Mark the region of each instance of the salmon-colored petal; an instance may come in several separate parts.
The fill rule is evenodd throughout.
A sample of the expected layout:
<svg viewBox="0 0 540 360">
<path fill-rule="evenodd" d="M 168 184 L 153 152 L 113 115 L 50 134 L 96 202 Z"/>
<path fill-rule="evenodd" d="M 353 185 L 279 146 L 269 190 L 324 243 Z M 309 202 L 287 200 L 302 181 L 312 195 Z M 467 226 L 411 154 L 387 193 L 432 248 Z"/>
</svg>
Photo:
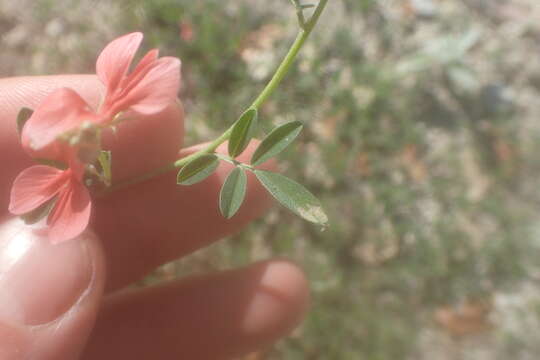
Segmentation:
<svg viewBox="0 0 540 360">
<path fill-rule="evenodd" d="M 26 169 L 18 175 L 13 184 L 11 191 L 11 197 L 9 207 L 9 211 L 15 215 L 21 215 L 30 212 L 54 197 L 66 183 L 68 179 L 64 175 L 64 171 L 52 167 L 40 165 L 37 165 Z"/>
<path fill-rule="evenodd" d="M 111 119 L 118 113 L 127 109 L 121 107 L 122 99 L 131 91 L 150 70 L 154 66 L 160 51 L 153 49 L 145 55 L 129 75 L 124 77 L 120 82 L 120 85 L 112 93 L 108 93 L 100 110 L 100 115 L 102 115 L 104 119 Z"/>
<path fill-rule="evenodd" d="M 122 85 L 130 86 L 130 84 L 137 83 L 148 71 L 153 65 L 153 64 L 157 59 L 159 55 L 159 49 L 152 49 L 141 59 L 137 65 L 129 75 L 129 76 L 125 78 L 125 84 Z M 124 86 L 123 89 L 124 91 Z"/>
<path fill-rule="evenodd" d="M 125 110 L 130 109 L 139 113 L 148 115 L 162 111 L 165 107 L 174 102 L 177 97 L 180 84 L 180 68 L 181 64 L 179 59 L 172 57 L 164 57 L 155 61 L 152 67 L 140 81 L 126 94 L 123 97 L 115 107 Z"/>
<path fill-rule="evenodd" d="M 98 121 L 97 115 L 92 112 L 88 104 L 73 90 L 66 88 L 62 88 L 55 91 L 45 98 L 37 108 L 25 125 L 22 132 L 21 141 L 24 148 L 30 153 L 36 150 L 43 149 L 56 140 L 58 136 L 66 132 L 74 129 L 86 121 L 94 122 Z"/>
<path fill-rule="evenodd" d="M 158 49 L 153 49 L 146 54 L 137 65 L 133 71 L 128 76 L 123 79 L 121 91 L 116 94 L 118 99 L 126 95 L 136 86 L 157 63 L 156 61 L 159 53 Z"/>
<path fill-rule="evenodd" d="M 65 146 L 70 144 L 56 141 L 58 142 L 53 142 L 46 146 L 40 149 L 35 150 L 29 147 L 23 145 L 24 149 L 29 156 L 34 159 L 41 159 L 57 161 L 60 164 L 66 165 L 65 158 L 63 150 Z"/>
<path fill-rule="evenodd" d="M 74 157 L 78 155 L 78 149 L 74 147 L 67 142 L 61 141 L 54 141 L 42 149 L 34 150 L 28 147 L 25 147 L 26 152 L 34 159 L 38 162 L 42 161 L 52 161 L 48 165 L 52 166 L 52 167 L 65 169 L 69 167 L 70 169 L 73 166 L 69 164 L 79 159 Z"/>
<path fill-rule="evenodd" d="M 86 228 L 89 222 L 91 211 L 91 199 L 87 188 L 79 181 L 72 179 L 69 185 L 59 195 L 58 201 L 49 215 L 47 222 L 49 226 L 49 240 L 53 243 L 58 243 L 72 239 L 81 234 Z"/>
<path fill-rule="evenodd" d="M 96 71 L 99 78 L 107 87 L 107 93 L 113 92 L 118 86 L 123 77 L 125 77 L 135 54 L 143 38 L 143 34 L 139 32 L 135 32 L 123 36 L 114 40 L 105 47 L 98 57 L 96 65 Z"/>
</svg>

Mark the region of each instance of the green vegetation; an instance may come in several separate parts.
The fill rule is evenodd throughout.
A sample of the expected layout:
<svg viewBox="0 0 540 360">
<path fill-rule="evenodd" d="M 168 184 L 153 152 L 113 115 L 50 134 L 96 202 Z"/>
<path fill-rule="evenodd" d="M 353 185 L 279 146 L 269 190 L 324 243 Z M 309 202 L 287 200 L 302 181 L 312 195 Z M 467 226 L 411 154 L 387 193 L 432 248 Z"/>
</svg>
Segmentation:
<svg viewBox="0 0 540 360">
<path fill-rule="evenodd" d="M 231 267 L 272 256 L 286 256 L 301 264 L 312 282 L 313 308 L 306 322 L 294 335 L 266 353 L 264 359 L 360 359 L 379 360 L 432 358 L 430 352 L 449 352 L 434 342 L 425 347 L 424 334 L 455 335 L 450 347 L 464 346 L 460 339 L 484 332 L 480 330 L 462 336 L 444 316 L 433 316 L 447 306 L 488 303 L 537 281 L 538 249 L 532 229 L 539 211 L 538 108 L 530 106 L 531 100 L 538 102 L 538 45 L 530 40 L 540 29 L 522 12 L 516 21 L 499 3 L 424 1 L 434 7 L 415 7 L 413 1 L 333 0 L 281 88 L 259 110 L 259 122 L 267 133 L 276 125 L 298 120 L 305 125 L 297 140 L 280 157 L 284 174 L 302 183 L 322 200 L 331 224 L 324 232 L 277 206 L 267 216 L 240 234 L 160 270 L 145 281 L 150 282 L 172 273 L 179 276 L 210 269 Z M 58 54 L 43 50 L 47 39 L 12 50 L 35 55 L 26 68 L 18 62 L 10 74 L 91 70 L 94 53 L 85 55 L 121 33 L 137 29 L 145 33 L 151 44 L 183 60 L 183 86 L 181 98 L 187 108 L 187 145 L 217 137 L 235 121 L 266 83 L 297 33 L 296 13 L 288 1 L 157 0 L 140 2 L 123 0 L 105 11 L 101 4 L 94 9 L 96 20 L 58 19 L 54 2 L 43 2 L 25 17 L 29 28 L 50 27 L 54 20 L 62 24 Z M 537 355 L 538 329 L 515 333 L 497 320 L 484 345 L 502 359 L 516 350 Z M 538 293 L 535 302 L 524 315 L 538 318 Z M 40 56 L 59 60 L 39 68 Z M 65 59 L 84 43 L 79 57 Z M 454 354 L 439 359 L 463 359 Z M 514 32 L 503 36 L 512 23 Z M 70 42 L 75 35 L 81 44 Z"/>
</svg>

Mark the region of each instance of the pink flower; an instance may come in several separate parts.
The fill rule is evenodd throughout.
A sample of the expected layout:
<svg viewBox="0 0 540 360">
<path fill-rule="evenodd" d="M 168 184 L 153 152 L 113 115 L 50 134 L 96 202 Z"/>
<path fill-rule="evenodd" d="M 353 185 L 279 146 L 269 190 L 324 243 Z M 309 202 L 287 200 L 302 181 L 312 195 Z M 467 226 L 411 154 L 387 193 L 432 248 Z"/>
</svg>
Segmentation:
<svg viewBox="0 0 540 360">
<path fill-rule="evenodd" d="M 158 50 L 154 49 L 148 52 L 133 69 L 130 73 L 129 70 L 133 58 L 143 38 L 142 34 L 137 32 L 125 35 L 114 40 L 106 46 L 97 59 L 96 70 L 98 77 L 105 86 L 106 91 L 102 104 L 96 112 L 75 91 L 66 88 L 58 89 L 45 98 L 24 126 L 22 134 L 22 144 L 29 153 L 44 149 L 61 136 L 78 129 L 85 122 L 99 126 L 109 126 L 119 113 L 130 111 L 147 115 L 159 112 L 176 100 L 180 82 L 180 60 L 173 57 L 166 57 L 158 58 Z"/>
<path fill-rule="evenodd" d="M 97 59 L 96 70 L 98 77 L 106 85 L 106 95 L 99 112 L 106 120 L 110 119 L 120 112 L 130 110 L 143 114 L 151 114 L 159 112 L 176 100 L 180 82 L 180 60 L 173 57 L 158 58 L 158 49 L 150 50 L 128 75 L 128 70 L 135 54 L 144 36 L 140 33 L 133 33 L 123 36 L 109 43 Z"/>
<path fill-rule="evenodd" d="M 24 215 L 53 200 L 54 205 L 47 218 L 47 224 L 49 228 L 49 238 L 52 243 L 57 243 L 75 238 L 85 230 L 89 222 L 91 211 L 91 201 L 89 191 L 83 183 L 84 165 L 77 161 L 74 155 L 69 155 L 69 166 L 65 171 L 50 166 L 38 165 L 27 168 L 18 175 L 14 182 L 11 192 L 9 211 L 16 215 Z"/>
<path fill-rule="evenodd" d="M 35 110 L 33 114 L 24 126 L 21 137 L 21 141 L 24 149 L 31 155 L 35 155 L 36 151 L 39 150 L 39 157 L 54 158 L 59 155 L 57 153 L 51 154 L 51 148 L 45 151 L 46 155 L 43 155 L 44 149 L 49 145 L 53 144 L 58 136 L 68 131 L 75 129 L 85 122 L 98 123 L 99 119 L 97 114 L 93 113 L 87 103 L 73 90 L 66 88 L 62 88 L 53 92 L 45 98 Z"/>
<path fill-rule="evenodd" d="M 52 205 L 52 209 L 48 215 L 49 237 L 53 243 L 69 240 L 81 234 L 88 225 L 91 212 L 91 201 L 89 192 L 83 181 L 86 163 L 92 163 L 100 148 L 100 128 L 114 125 L 120 113 L 133 112 L 147 115 L 159 112 L 176 100 L 180 82 L 180 62 L 177 58 L 169 57 L 158 58 L 158 51 L 154 49 L 148 52 L 133 69 L 128 71 L 143 37 L 142 33 L 133 33 L 121 37 L 108 44 L 98 57 L 96 67 L 97 76 L 105 86 L 106 91 L 101 105 L 97 111 L 91 108 L 79 94 L 69 88 L 61 88 L 48 95 L 36 109 L 23 128 L 21 140 L 24 149 L 35 158 L 58 161 L 69 165 L 65 170 L 43 165 L 36 165 L 25 170 L 15 179 L 11 192 L 9 211 L 16 215 L 25 215 L 45 205 Z"/>
</svg>

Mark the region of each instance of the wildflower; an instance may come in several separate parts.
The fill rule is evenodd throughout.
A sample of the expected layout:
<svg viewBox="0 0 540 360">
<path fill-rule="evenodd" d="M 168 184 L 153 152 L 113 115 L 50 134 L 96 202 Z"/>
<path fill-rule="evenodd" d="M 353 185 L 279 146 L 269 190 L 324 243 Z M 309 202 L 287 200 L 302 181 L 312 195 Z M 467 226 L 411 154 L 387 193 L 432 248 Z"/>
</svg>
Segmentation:
<svg viewBox="0 0 540 360">
<path fill-rule="evenodd" d="M 24 126 L 22 134 L 22 144 L 29 153 L 41 150 L 52 144 L 57 139 L 64 137 L 68 140 L 73 133 L 77 133 L 83 124 L 94 124 L 98 132 L 100 127 L 112 126 L 121 113 L 128 112 L 134 112 L 146 115 L 153 114 L 161 111 L 176 99 L 180 81 L 180 60 L 173 57 L 166 57 L 158 58 L 158 49 L 150 50 L 129 73 L 130 66 L 143 38 L 142 34 L 137 32 L 125 35 L 113 41 L 106 46 L 97 59 L 96 70 L 99 79 L 105 85 L 106 91 L 102 104 L 97 111 L 93 111 L 83 98 L 73 90 L 65 88 L 58 89 L 45 98 Z"/>
<path fill-rule="evenodd" d="M 84 169 L 84 164 L 78 161 L 73 148 L 65 147 L 62 154 L 69 165 L 67 169 L 63 170 L 54 167 L 42 165 L 36 165 L 26 169 L 19 174 L 12 185 L 9 209 L 11 213 L 17 215 L 24 215 L 36 210 L 43 206 L 53 205 L 47 218 L 49 240 L 53 243 L 57 243 L 75 238 L 85 230 L 89 222 L 91 211 L 91 201 L 89 191 L 83 183 Z"/>
<path fill-rule="evenodd" d="M 24 125 L 21 136 L 22 146 L 33 158 L 65 163 L 69 166 L 65 169 L 42 165 L 32 166 L 18 175 L 12 187 L 9 211 L 16 215 L 27 215 L 50 209 L 47 219 L 50 240 L 55 243 L 71 239 L 82 233 L 88 225 L 91 211 L 91 198 L 83 180 L 86 166 L 95 162 L 100 152 L 100 130 L 105 127 L 116 125 L 123 112 L 134 112 L 147 115 L 159 112 L 176 100 L 180 78 L 180 62 L 177 58 L 169 57 L 158 58 L 158 49 L 150 50 L 130 72 L 129 70 L 134 56 L 143 38 L 142 33 L 131 33 L 118 38 L 107 45 L 97 59 L 96 70 L 99 79 L 105 86 L 106 91 L 100 107 L 95 112 L 78 93 L 71 89 L 65 88 L 58 89 L 47 96 Z"/>
<path fill-rule="evenodd" d="M 173 57 L 158 58 L 158 49 L 152 49 L 139 62 L 132 72 L 128 74 L 128 70 L 143 37 L 142 33 L 132 33 L 119 38 L 111 42 L 102 52 L 98 58 L 96 66 L 96 71 L 99 78 L 106 86 L 106 95 L 99 112 L 105 121 L 109 121 L 119 113 L 128 110 L 147 115 L 159 112 L 176 100 L 180 79 L 180 60 Z"/>
<path fill-rule="evenodd" d="M 24 149 L 31 155 L 44 151 L 47 146 L 52 144 L 60 135 L 76 128 L 86 122 L 95 123 L 99 122 L 97 114 L 93 113 L 87 103 L 73 90 L 66 88 L 61 88 L 48 95 L 44 100 L 36 109 L 33 114 L 24 126 L 21 136 L 21 141 Z M 52 159 L 58 155 L 47 155 Z"/>
</svg>

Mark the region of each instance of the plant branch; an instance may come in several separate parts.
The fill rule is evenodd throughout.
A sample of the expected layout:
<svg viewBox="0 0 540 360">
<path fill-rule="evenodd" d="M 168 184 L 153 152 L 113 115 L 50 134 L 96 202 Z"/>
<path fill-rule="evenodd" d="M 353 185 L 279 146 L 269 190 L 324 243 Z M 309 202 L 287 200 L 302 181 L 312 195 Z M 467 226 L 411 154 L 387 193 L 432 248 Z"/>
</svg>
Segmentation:
<svg viewBox="0 0 540 360">
<path fill-rule="evenodd" d="M 272 95 L 290 69 L 296 57 L 317 23 L 329 0 L 320 0 L 310 19 L 301 28 L 295 40 L 273 76 L 269 82 L 248 109 L 259 109 L 262 104 Z M 132 179 L 127 180 L 111 186 L 104 190 L 104 194 L 114 191 L 120 188 L 146 181 L 150 179 L 176 169 L 180 169 L 189 162 L 205 154 L 214 153 L 217 148 L 223 143 L 229 139 L 234 125 L 234 124 L 220 136 L 202 149 L 190 155 Z"/>
</svg>

